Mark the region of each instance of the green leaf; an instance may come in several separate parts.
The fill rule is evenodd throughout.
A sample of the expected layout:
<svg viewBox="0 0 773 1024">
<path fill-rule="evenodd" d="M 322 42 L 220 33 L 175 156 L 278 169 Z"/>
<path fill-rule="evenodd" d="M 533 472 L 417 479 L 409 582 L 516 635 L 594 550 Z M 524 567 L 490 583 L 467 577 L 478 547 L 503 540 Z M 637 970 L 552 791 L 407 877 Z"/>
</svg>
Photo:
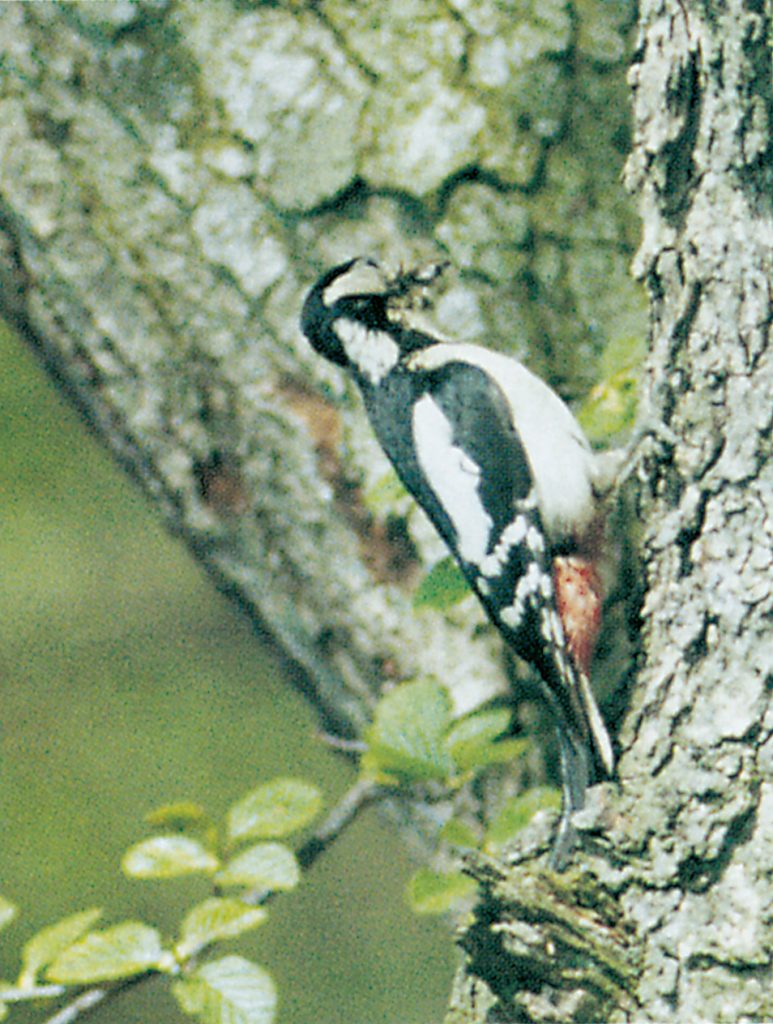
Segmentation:
<svg viewBox="0 0 773 1024">
<path fill-rule="evenodd" d="M 289 890 L 295 887 L 300 879 L 300 870 L 294 854 L 290 849 L 280 843 L 261 843 L 245 850 L 227 863 L 215 877 L 216 884 L 226 886 L 246 886 L 257 889 L 276 890 Z"/>
<path fill-rule="evenodd" d="M 500 847 L 512 838 L 527 825 L 538 811 L 545 809 L 561 809 L 561 792 L 553 787 L 534 787 L 507 802 L 489 827 L 485 837 L 485 845 L 487 849 Z"/>
<path fill-rule="evenodd" d="M 8 1012 L 8 1008 L 5 1003 L 0 1003 L 0 1022 L 7 1016 Z"/>
<path fill-rule="evenodd" d="M 447 745 L 458 768 L 463 771 L 475 767 L 503 760 L 496 741 L 510 726 L 511 712 L 504 708 L 491 708 L 474 712 L 459 719 L 453 724 L 447 735 Z"/>
<path fill-rule="evenodd" d="M 507 738 L 496 741 L 480 752 L 479 760 L 473 767 L 479 767 L 492 764 L 510 763 L 521 757 L 530 749 L 532 741 L 527 737 L 520 738 Z"/>
<path fill-rule="evenodd" d="M 230 956 L 206 964 L 190 977 L 173 984 L 173 992 L 181 1008 L 190 1015 L 196 1016 L 205 1024 L 270 1024 L 274 1021 L 276 1006 L 276 992 L 271 977 L 261 968 L 238 956 Z"/>
<path fill-rule="evenodd" d="M 207 822 L 206 811 L 199 805 L 190 801 L 181 801 L 164 805 L 154 809 L 145 816 L 145 821 L 153 827 L 182 831 L 187 829 L 200 827 Z"/>
<path fill-rule="evenodd" d="M 198 841 L 191 837 L 179 836 L 155 836 L 136 844 L 127 851 L 122 860 L 122 868 L 125 874 L 131 877 L 146 879 L 151 878 L 164 879 L 199 873 L 213 873 L 219 866 L 219 860 Z"/>
<path fill-rule="evenodd" d="M 251 907 L 236 899 L 220 898 L 213 897 L 195 906 L 186 916 L 182 924 L 180 940 L 175 949 L 176 956 L 182 960 L 188 959 L 203 947 L 211 943 L 236 937 L 262 924 L 268 918 L 268 913 L 263 907 Z"/>
<path fill-rule="evenodd" d="M 636 371 L 640 369 L 646 356 L 646 336 L 641 335 L 617 335 L 611 339 L 605 347 L 601 358 L 599 375 L 603 378 L 608 378 L 622 371 Z"/>
<path fill-rule="evenodd" d="M 163 952 L 158 931 L 139 922 L 127 922 L 101 932 L 92 932 L 60 954 L 48 968 L 45 975 L 49 980 L 65 984 L 84 984 L 130 977 L 159 967 Z"/>
<path fill-rule="evenodd" d="M 363 759 L 363 768 L 370 775 L 377 778 L 396 776 L 410 782 L 447 778 L 451 774 L 453 766 L 445 744 L 445 735 L 450 723 L 451 701 L 445 688 L 431 679 L 400 684 L 384 696 L 377 705 L 373 722 L 364 735 L 369 747 Z"/>
<path fill-rule="evenodd" d="M 446 912 L 471 895 L 476 889 L 475 881 L 459 872 L 444 873 L 432 871 L 426 868 L 421 868 L 414 874 L 409 882 L 407 892 L 409 904 L 416 913 L 425 914 L 440 914 Z"/>
<path fill-rule="evenodd" d="M 53 961 L 94 925 L 103 912 L 99 909 L 93 908 L 62 919 L 56 923 L 43 929 L 33 936 L 24 946 L 22 956 L 22 968 L 18 981 L 20 989 L 34 986 L 39 971 Z"/>
<path fill-rule="evenodd" d="M 460 568 L 452 557 L 448 556 L 439 561 L 422 580 L 414 595 L 413 602 L 414 609 L 431 608 L 439 610 L 444 610 L 457 604 L 470 594 L 470 588 Z"/>
<path fill-rule="evenodd" d="M 299 830 L 307 825 L 320 811 L 322 804 L 321 794 L 317 787 L 302 780 L 290 778 L 279 778 L 260 786 L 230 808 L 228 815 L 228 837 L 232 842 L 255 838 L 280 838 Z"/>
<path fill-rule="evenodd" d="M 480 838 L 473 828 L 465 822 L 455 818 L 450 818 L 443 826 L 439 833 L 439 839 L 455 847 L 469 849 L 477 849 L 480 844 Z"/>
<path fill-rule="evenodd" d="M 0 930 L 1 930 L 11 923 L 18 914 L 18 908 L 4 897 L 0 896 Z"/>
</svg>

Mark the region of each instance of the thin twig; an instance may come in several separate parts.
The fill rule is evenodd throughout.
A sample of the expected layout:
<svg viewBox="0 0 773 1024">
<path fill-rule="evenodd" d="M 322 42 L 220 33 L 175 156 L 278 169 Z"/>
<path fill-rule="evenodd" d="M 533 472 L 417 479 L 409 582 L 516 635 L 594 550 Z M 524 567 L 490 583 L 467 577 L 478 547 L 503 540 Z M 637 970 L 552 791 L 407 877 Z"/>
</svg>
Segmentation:
<svg viewBox="0 0 773 1024">
<path fill-rule="evenodd" d="M 315 861 L 356 818 L 363 809 L 385 796 L 389 790 L 372 780 L 361 778 L 347 791 L 327 817 L 317 828 L 312 836 L 299 849 L 296 854 L 300 867 L 305 870 L 312 866 Z"/>
<path fill-rule="evenodd" d="M 13 1003 L 55 997 L 64 993 L 65 989 L 62 985 L 56 984 L 47 984 L 43 985 L 39 985 L 9 988 L 0 990 L 0 1004 L 5 1003 Z"/>
<path fill-rule="evenodd" d="M 160 972 L 149 970 L 140 974 L 124 980 L 114 985 L 97 987 L 85 990 L 69 1003 L 41 1024 L 70 1024 L 80 1017 L 86 1015 L 107 1001 L 111 1000 L 131 988 L 152 979 L 160 976 Z"/>
<path fill-rule="evenodd" d="M 42 1024 L 70 1024 L 82 1014 L 89 1012 L 99 1005 L 109 996 L 118 990 L 111 988 L 93 988 L 83 992 L 71 1002 L 52 1016 L 46 1019 Z"/>
<path fill-rule="evenodd" d="M 385 796 L 391 791 L 387 788 L 369 779 L 358 779 L 343 796 L 306 842 L 296 852 L 296 858 L 301 869 L 307 871 L 327 849 L 358 816 L 363 809 Z M 257 889 L 242 894 L 241 900 L 251 905 L 264 905 L 280 894 L 275 890 Z"/>
<path fill-rule="evenodd" d="M 348 739 L 323 731 L 315 731 L 315 738 L 331 749 L 346 753 L 362 754 L 367 749 L 367 745 L 364 741 L 355 739 Z"/>
</svg>

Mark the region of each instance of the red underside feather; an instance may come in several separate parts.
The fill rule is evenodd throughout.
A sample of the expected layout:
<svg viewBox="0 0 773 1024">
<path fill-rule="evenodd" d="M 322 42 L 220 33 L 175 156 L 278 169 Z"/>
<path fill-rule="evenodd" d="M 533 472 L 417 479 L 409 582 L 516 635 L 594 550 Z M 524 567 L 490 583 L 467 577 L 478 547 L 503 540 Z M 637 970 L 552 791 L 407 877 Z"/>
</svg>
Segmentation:
<svg viewBox="0 0 773 1024">
<path fill-rule="evenodd" d="M 556 557 L 553 563 L 553 577 L 557 606 L 569 648 L 577 666 L 588 677 L 601 622 L 602 598 L 601 580 L 594 565 L 590 560 L 578 555 Z"/>
</svg>

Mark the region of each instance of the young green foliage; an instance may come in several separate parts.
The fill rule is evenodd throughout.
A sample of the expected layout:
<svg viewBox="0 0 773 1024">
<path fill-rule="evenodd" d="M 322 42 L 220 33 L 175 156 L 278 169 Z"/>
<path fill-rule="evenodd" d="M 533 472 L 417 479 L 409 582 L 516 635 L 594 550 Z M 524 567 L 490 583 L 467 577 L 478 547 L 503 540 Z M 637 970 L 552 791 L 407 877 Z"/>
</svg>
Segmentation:
<svg viewBox="0 0 773 1024">
<path fill-rule="evenodd" d="M 47 980 L 64 984 L 86 985 L 100 982 L 128 978 L 152 970 L 167 970 L 170 964 L 164 959 L 160 936 L 157 930 L 140 922 L 125 922 L 101 932 L 91 932 L 61 952 L 46 969 Z"/>
<path fill-rule="evenodd" d="M 215 877 L 215 883 L 222 887 L 243 886 L 251 889 L 275 891 L 293 889 L 300 880 L 300 869 L 294 854 L 287 846 L 274 842 L 265 842 L 249 847 L 228 861 Z"/>
<path fill-rule="evenodd" d="M 473 712 L 455 721 L 449 730 L 446 739 L 449 750 L 458 769 L 463 771 L 473 770 L 490 764 L 510 762 L 524 754 L 528 748 L 529 740 L 522 738 L 501 739 L 510 726 L 511 716 L 510 710 L 505 708 L 484 708 Z"/>
<path fill-rule="evenodd" d="M 445 687 L 431 679 L 402 683 L 385 694 L 377 706 L 372 724 L 365 732 L 367 749 L 362 759 L 362 769 L 366 776 L 386 785 L 411 786 L 430 782 L 447 786 L 449 796 L 478 771 L 490 765 L 512 761 L 527 752 L 529 740 L 505 737 L 510 725 L 510 710 L 497 707 L 483 708 L 454 720 L 449 696 Z M 508 802 L 484 835 L 480 836 L 468 823 L 452 817 L 440 833 L 440 842 L 450 847 L 472 849 L 501 845 L 526 826 L 539 809 L 560 807 L 560 793 L 548 787 L 538 787 Z M 417 913 L 442 913 L 457 905 L 470 894 L 475 885 L 460 872 L 441 872 L 422 868 L 411 879 L 407 892 L 408 901 Z"/>
<path fill-rule="evenodd" d="M 262 969 L 239 956 L 229 956 L 204 965 L 187 978 L 174 983 L 172 990 L 181 1008 L 188 1014 L 196 1017 L 205 1024 L 270 1024 L 274 1019 L 277 1001 L 275 988 L 269 975 Z"/>
<path fill-rule="evenodd" d="M 603 355 L 601 365 L 602 378 L 590 392 L 578 411 L 578 419 L 591 442 L 607 443 L 611 437 L 633 428 L 636 417 L 640 375 L 645 353 L 644 339 L 640 337 L 617 337 L 609 344 Z"/>
<path fill-rule="evenodd" d="M 454 817 L 448 819 L 442 827 L 439 834 L 439 841 L 451 847 L 462 850 L 473 850 L 479 848 L 481 839 L 478 831 L 469 823 L 458 818 Z"/>
<path fill-rule="evenodd" d="M 200 873 L 213 873 L 219 866 L 219 859 L 197 840 L 187 836 L 175 835 L 161 835 L 151 837 L 133 846 L 127 851 L 122 860 L 122 869 L 127 876 L 144 879 L 165 879 Z"/>
<path fill-rule="evenodd" d="M 197 954 L 208 945 L 238 936 L 257 927 L 267 919 L 268 913 L 264 908 L 249 906 L 237 899 L 212 897 L 193 907 L 182 922 L 179 939 L 174 951 L 176 957 L 179 961 L 184 962 Z"/>
<path fill-rule="evenodd" d="M 162 827 L 179 831 L 188 831 L 208 827 L 210 822 L 203 807 L 191 801 L 179 801 L 155 808 L 145 816 L 145 822 L 154 827 Z"/>
<path fill-rule="evenodd" d="M 396 506 L 409 500 L 408 493 L 394 470 L 390 468 L 387 472 L 382 475 L 364 494 L 363 499 L 366 507 L 376 514 L 380 514 L 386 511 L 393 512 Z"/>
<path fill-rule="evenodd" d="M 362 768 L 366 775 L 386 784 L 409 784 L 435 781 L 457 788 L 470 773 L 487 765 L 511 760 L 524 752 L 527 741 L 500 739 L 509 726 L 510 712 L 500 709 L 483 709 L 454 720 L 450 697 L 445 687 L 432 680 L 426 679 L 399 684 L 379 700 L 372 723 L 364 734 L 367 748 L 362 760 Z"/>
<path fill-rule="evenodd" d="M 559 790 L 553 787 L 541 786 L 530 789 L 508 801 L 490 825 L 485 834 L 483 845 L 485 849 L 493 849 L 503 846 L 528 825 L 537 812 L 544 809 L 561 810 L 561 795 Z"/>
<path fill-rule="evenodd" d="M 67 986 L 94 986 L 104 998 L 111 985 L 148 974 L 176 975 L 191 971 L 173 986 L 180 1007 L 206 1024 L 270 1024 L 274 1017 L 277 996 L 270 978 L 261 968 L 240 957 L 227 957 L 190 968 L 214 946 L 257 928 L 267 919 L 268 910 L 255 904 L 255 897 L 295 888 L 300 879 L 300 867 L 293 851 L 279 841 L 253 841 L 289 835 L 307 826 L 321 809 L 322 797 L 316 786 L 299 779 L 280 778 L 256 787 L 227 809 L 225 826 L 219 831 L 200 806 L 189 802 L 171 803 L 152 812 L 146 819 L 153 827 L 167 830 L 136 843 L 122 856 L 123 873 L 137 879 L 169 880 L 198 874 L 209 876 L 214 888 L 247 888 L 252 898 L 248 903 L 234 895 L 224 897 L 218 892 L 192 906 L 182 920 L 176 945 L 168 948 L 155 928 L 140 921 L 123 922 L 101 931 L 91 930 L 102 912 L 94 908 L 71 915 L 39 931 L 23 947 L 21 969 L 16 984 L 0 984 L 0 1020 L 6 1016 L 8 1005 L 22 1001 L 58 999 L 68 995 Z M 0 896 L 0 929 L 10 923 L 18 912 L 12 904 Z"/>
<path fill-rule="evenodd" d="M 311 822 L 322 808 L 322 798 L 318 788 L 303 780 L 288 778 L 281 778 L 259 786 L 230 808 L 227 817 L 227 837 L 230 843 L 238 843 L 250 839 L 262 839 L 281 838 L 301 829 Z"/>
<path fill-rule="evenodd" d="M 428 608 L 443 611 L 457 604 L 471 593 L 469 586 L 455 560 L 450 556 L 446 556 L 434 565 L 420 583 L 414 595 L 413 604 L 416 609 Z"/>
<path fill-rule="evenodd" d="M 367 774 L 382 781 L 419 782 L 448 780 L 452 774 L 454 766 L 445 741 L 451 718 L 451 702 L 446 688 L 428 679 L 400 684 L 379 700 L 372 725 L 366 730 L 365 737 L 368 748 L 363 758 L 363 768 Z"/>
<path fill-rule="evenodd" d="M 500 847 L 513 839 L 519 831 L 526 827 L 537 812 L 543 809 L 559 810 L 561 803 L 560 791 L 552 787 L 535 787 L 508 801 L 481 838 L 469 824 L 456 818 L 448 819 L 440 834 L 441 844 L 461 850 L 485 849 L 489 851 Z M 411 878 L 406 890 L 408 903 L 417 914 L 441 914 L 451 910 L 459 910 L 475 889 L 475 883 L 460 871 L 444 872 L 421 868 Z"/>
<path fill-rule="evenodd" d="M 453 872 L 439 872 L 421 867 L 410 879 L 407 889 L 408 903 L 417 914 L 442 914 L 458 907 L 461 902 L 469 898 L 476 891 L 476 884 L 474 880 L 457 871 Z"/>
<path fill-rule="evenodd" d="M 17 983 L 20 988 L 33 987 L 37 982 L 39 972 L 59 957 L 93 926 L 102 914 L 102 910 L 94 908 L 67 917 L 35 934 L 25 945 L 22 952 L 22 967 Z"/>
<path fill-rule="evenodd" d="M 17 915 L 18 911 L 15 905 L 0 895 L 0 930 L 1 930 L 11 923 Z"/>
</svg>

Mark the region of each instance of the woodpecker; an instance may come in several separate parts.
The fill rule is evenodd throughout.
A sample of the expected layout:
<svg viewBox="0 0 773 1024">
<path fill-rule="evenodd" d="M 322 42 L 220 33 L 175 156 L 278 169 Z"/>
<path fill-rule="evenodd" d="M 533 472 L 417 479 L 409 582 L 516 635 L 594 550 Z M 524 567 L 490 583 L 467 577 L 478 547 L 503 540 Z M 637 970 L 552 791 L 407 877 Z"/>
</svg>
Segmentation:
<svg viewBox="0 0 773 1024">
<path fill-rule="evenodd" d="M 550 864 L 563 870 L 576 840 L 570 816 L 583 806 L 586 786 L 614 769 L 611 742 L 589 685 L 590 664 L 600 623 L 602 595 L 597 563 L 602 532 L 599 496 L 603 473 L 578 423 L 560 397 L 516 359 L 477 345 L 441 340 L 419 327 L 406 299 L 437 277 L 440 266 L 389 276 L 374 259 L 357 258 L 328 270 L 310 290 L 302 309 L 301 328 L 315 351 L 348 371 L 358 386 L 374 432 L 402 482 L 428 516 L 457 561 L 465 577 L 505 642 L 536 671 L 544 698 L 554 714 L 559 738 L 563 807 Z"/>
</svg>

